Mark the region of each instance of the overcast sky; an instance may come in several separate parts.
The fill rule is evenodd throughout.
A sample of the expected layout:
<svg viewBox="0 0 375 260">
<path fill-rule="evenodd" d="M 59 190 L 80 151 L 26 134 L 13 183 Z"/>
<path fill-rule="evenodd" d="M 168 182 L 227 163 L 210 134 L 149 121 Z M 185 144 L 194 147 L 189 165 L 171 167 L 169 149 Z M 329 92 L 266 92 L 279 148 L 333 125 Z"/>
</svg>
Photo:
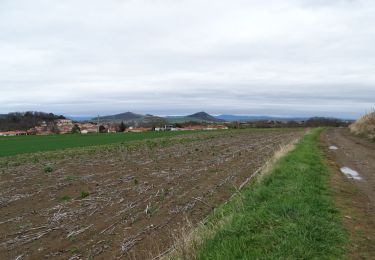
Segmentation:
<svg viewBox="0 0 375 260">
<path fill-rule="evenodd" d="M 0 0 L 0 113 L 31 110 L 53 112 L 68 115 L 102 115 L 130 111 L 163 115 L 186 114 L 203 110 L 213 114 L 230 113 L 234 114 L 300 116 L 322 115 L 354 118 L 375 107 L 375 0 L 120 0 Z"/>
</svg>

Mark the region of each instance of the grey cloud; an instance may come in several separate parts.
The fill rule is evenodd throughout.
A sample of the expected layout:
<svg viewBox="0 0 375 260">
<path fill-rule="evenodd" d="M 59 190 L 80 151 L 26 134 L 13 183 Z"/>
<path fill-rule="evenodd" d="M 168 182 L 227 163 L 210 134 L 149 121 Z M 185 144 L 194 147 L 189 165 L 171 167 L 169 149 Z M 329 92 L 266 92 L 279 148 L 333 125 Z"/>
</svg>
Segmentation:
<svg viewBox="0 0 375 260">
<path fill-rule="evenodd" d="M 192 0 L 92 1 L 85 0 L 51 1 L 2 0 L 0 4 L 0 102 L 0 113 L 18 110 L 43 110 L 71 114 L 88 114 L 120 112 L 127 110 L 151 113 L 175 114 L 206 110 L 213 113 L 268 114 L 323 114 L 355 117 L 375 105 L 375 51 L 374 2 L 367 0 L 350 1 L 342 0 L 320 1 L 304 0 L 270 1 L 242 0 L 204 1 Z"/>
</svg>

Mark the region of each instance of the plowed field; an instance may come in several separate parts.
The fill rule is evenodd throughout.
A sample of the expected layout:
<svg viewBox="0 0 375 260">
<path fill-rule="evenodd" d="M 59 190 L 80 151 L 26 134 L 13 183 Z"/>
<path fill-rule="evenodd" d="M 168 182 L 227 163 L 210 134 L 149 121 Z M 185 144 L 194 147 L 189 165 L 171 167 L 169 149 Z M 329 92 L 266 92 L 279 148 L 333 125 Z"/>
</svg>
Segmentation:
<svg viewBox="0 0 375 260">
<path fill-rule="evenodd" d="M 200 133 L 165 139 L 146 140 L 130 145 L 118 144 L 76 153 L 72 150 L 53 156 L 42 154 L 26 158 L 10 157 L 3 159 L 0 174 L 0 259 L 43 259 L 47 258 L 68 259 L 117 259 L 152 259 L 172 246 L 174 237 L 188 221 L 195 224 L 205 218 L 215 207 L 229 198 L 247 178 L 267 161 L 281 145 L 285 145 L 303 134 L 303 130 L 287 130 L 260 130 L 230 131 L 214 133 Z"/>
</svg>

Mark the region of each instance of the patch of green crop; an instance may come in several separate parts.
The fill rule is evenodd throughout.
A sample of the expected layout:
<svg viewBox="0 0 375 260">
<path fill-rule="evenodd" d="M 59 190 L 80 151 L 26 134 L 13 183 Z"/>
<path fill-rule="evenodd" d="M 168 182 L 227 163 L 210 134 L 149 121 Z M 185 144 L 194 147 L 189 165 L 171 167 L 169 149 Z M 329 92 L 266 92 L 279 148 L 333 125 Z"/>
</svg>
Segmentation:
<svg viewBox="0 0 375 260">
<path fill-rule="evenodd" d="M 90 194 L 90 193 L 85 191 L 81 191 L 80 196 L 81 198 L 85 198 L 89 196 Z"/>
<path fill-rule="evenodd" d="M 65 195 L 59 199 L 62 201 L 66 201 L 64 202 L 71 200 L 71 197 L 67 195 Z"/>
<path fill-rule="evenodd" d="M 67 181 L 72 181 L 76 179 L 76 177 L 72 176 L 65 176 L 64 180 Z"/>
<path fill-rule="evenodd" d="M 94 134 L 80 135 L 74 134 L 39 136 L 27 136 L 5 137 L 0 137 L 0 157 L 5 156 L 10 156 L 19 154 L 40 152 L 45 151 L 54 151 L 68 148 L 81 147 L 119 143 L 126 143 L 131 141 L 156 138 L 171 137 L 188 133 L 184 131 L 178 132 L 168 131 L 170 132 L 155 132 L 133 133 L 102 134 Z M 153 142 L 148 143 L 151 147 L 155 147 Z"/>
<path fill-rule="evenodd" d="M 43 168 L 44 173 L 51 173 L 53 170 L 52 166 L 48 165 L 44 165 Z"/>
</svg>

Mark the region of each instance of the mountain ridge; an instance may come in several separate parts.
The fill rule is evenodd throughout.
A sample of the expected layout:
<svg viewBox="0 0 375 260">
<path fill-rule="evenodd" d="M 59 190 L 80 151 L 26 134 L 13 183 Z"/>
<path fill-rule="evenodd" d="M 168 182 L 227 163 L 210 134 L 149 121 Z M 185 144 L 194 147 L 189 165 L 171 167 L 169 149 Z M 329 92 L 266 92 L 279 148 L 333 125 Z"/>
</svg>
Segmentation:
<svg viewBox="0 0 375 260">
<path fill-rule="evenodd" d="M 249 116 L 250 115 L 236 115 L 226 114 L 222 114 L 214 117 L 227 121 L 240 121 L 244 122 L 257 121 L 269 120 L 280 121 L 304 121 L 308 119 L 310 117 L 287 117 L 269 116 L 261 115 L 257 116 L 253 115 Z"/>
<path fill-rule="evenodd" d="M 222 120 L 207 113 L 203 111 L 199 112 L 186 116 L 188 117 L 200 119 L 205 121 L 214 122 L 222 122 L 225 120 Z"/>
<path fill-rule="evenodd" d="M 147 122 L 148 124 L 157 123 L 158 125 L 165 124 L 170 124 L 191 122 L 208 123 L 239 122 L 270 121 L 282 121 L 280 122 L 294 121 L 299 122 L 306 121 L 312 117 L 300 117 L 294 116 L 286 117 L 278 116 L 256 115 L 235 115 L 229 114 L 211 115 L 204 111 L 200 111 L 195 113 L 184 116 L 157 116 L 149 114 L 142 114 L 131 112 L 126 112 L 112 115 L 100 116 L 99 118 L 101 122 L 116 122 L 118 123 L 122 121 L 130 123 L 142 123 Z M 97 121 L 98 117 L 94 117 L 86 121 Z"/>
<path fill-rule="evenodd" d="M 156 121 L 159 123 L 163 123 L 165 120 L 165 123 L 177 123 L 193 121 L 198 122 L 224 122 L 225 120 L 220 119 L 213 116 L 203 111 L 197 112 L 193 114 L 185 116 L 166 116 L 162 117 L 149 114 L 139 114 L 131 112 L 128 112 L 111 115 L 101 116 L 100 115 L 99 120 L 103 122 L 122 122 L 120 121 L 128 122 L 133 121 L 140 122 L 144 121 L 151 122 Z M 95 117 L 90 120 L 95 120 L 99 119 Z"/>
<path fill-rule="evenodd" d="M 102 116 L 99 117 L 100 120 L 105 120 L 103 121 L 110 120 L 116 120 L 114 121 L 120 120 L 127 121 L 132 120 L 139 119 L 146 116 L 146 115 L 137 114 L 129 111 L 127 112 L 121 113 L 112 115 Z M 98 118 L 93 118 L 96 119 Z"/>
</svg>

